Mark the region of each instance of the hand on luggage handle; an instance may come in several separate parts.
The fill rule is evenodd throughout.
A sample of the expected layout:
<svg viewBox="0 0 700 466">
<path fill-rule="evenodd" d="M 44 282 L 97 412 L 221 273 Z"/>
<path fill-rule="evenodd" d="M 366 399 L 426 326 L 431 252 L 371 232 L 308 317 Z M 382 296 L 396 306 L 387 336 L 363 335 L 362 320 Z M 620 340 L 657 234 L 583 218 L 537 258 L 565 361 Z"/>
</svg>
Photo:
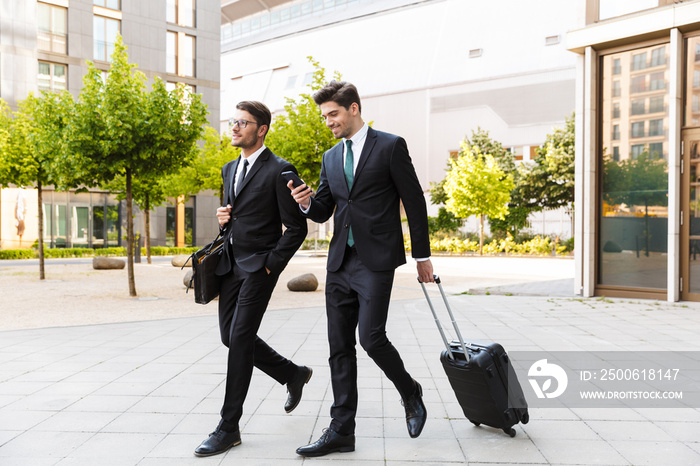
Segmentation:
<svg viewBox="0 0 700 466">
<path fill-rule="evenodd" d="M 469 363 L 471 357 L 467 350 L 466 345 L 460 331 L 453 314 L 441 284 L 440 277 L 436 274 L 433 275 L 436 284 L 437 284 L 442 296 L 453 326 L 463 350 L 465 356 L 465 360 Z M 424 283 L 420 281 L 420 277 L 417 278 L 421 286 L 432 313 L 437 326 L 447 350 L 450 358 L 455 359 L 449 343 L 446 337 L 431 301 Z"/>
</svg>

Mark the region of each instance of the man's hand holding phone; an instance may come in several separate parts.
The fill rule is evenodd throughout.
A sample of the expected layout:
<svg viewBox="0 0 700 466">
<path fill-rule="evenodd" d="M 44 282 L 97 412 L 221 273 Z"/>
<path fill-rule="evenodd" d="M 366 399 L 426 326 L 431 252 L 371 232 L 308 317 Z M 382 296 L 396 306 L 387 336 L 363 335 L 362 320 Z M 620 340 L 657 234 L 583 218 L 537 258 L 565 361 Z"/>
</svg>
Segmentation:
<svg viewBox="0 0 700 466">
<path fill-rule="evenodd" d="M 297 174 L 291 171 L 281 172 L 281 174 L 286 181 L 287 179 L 287 186 L 291 191 L 292 196 L 299 205 L 305 210 L 309 209 L 310 203 L 310 198 L 313 192 L 298 176 Z"/>
</svg>

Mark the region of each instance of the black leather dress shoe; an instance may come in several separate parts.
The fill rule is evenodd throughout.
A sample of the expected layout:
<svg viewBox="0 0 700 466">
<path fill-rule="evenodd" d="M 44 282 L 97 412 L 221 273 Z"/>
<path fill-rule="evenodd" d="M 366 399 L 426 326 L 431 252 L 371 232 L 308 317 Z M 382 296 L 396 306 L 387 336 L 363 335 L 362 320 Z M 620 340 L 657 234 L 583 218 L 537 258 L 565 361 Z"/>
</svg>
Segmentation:
<svg viewBox="0 0 700 466">
<path fill-rule="evenodd" d="M 422 400 L 422 386 L 416 381 L 416 390 L 412 396 L 402 402 L 405 408 L 406 416 L 406 421 L 409 434 L 411 438 L 415 438 L 420 435 L 427 419 L 427 412 L 424 404 Z"/>
<path fill-rule="evenodd" d="M 222 453 L 233 447 L 241 444 L 240 432 L 238 429 L 234 432 L 227 432 L 217 428 L 215 432 L 211 433 L 210 436 L 197 447 L 194 452 L 195 456 L 202 457 L 210 456 Z"/>
<path fill-rule="evenodd" d="M 304 366 L 300 366 L 296 379 L 292 382 L 287 383 L 288 397 L 284 408 L 287 413 L 292 412 L 297 406 L 301 400 L 304 385 L 310 380 L 313 372 L 311 368 Z"/>
<path fill-rule="evenodd" d="M 323 430 L 322 436 L 314 443 L 298 448 L 295 453 L 305 457 L 316 457 L 325 455 L 336 452 L 351 452 L 355 450 L 355 438 L 354 434 L 342 435 L 328 428 Z"/>
</svg>

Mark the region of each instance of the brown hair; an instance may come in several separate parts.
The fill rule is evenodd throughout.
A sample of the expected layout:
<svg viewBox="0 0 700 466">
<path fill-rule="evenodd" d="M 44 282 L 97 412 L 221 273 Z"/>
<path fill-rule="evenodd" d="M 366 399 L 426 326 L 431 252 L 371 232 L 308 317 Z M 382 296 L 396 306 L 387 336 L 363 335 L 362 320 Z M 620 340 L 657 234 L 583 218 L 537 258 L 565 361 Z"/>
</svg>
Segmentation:
<svg viewBox="0 0 700 466">
<path fill-rule="evenodd" d="M 236 105 L 236 109 L 245 111 L 251 114 L 255 118 L 256 122 L 259 126 L 266 125 L 268 129 L 265 134 L 269 131 L 271 120 L 271 113 L 267 106 L 261 102 L 255 101 L 241 101 Z"/>
<path fill-rule="evenodd" d="M 330 82 L 321 89 L 314 93 L 313 98 L 316 104 L 320 106 L 322 104 L 331 101 L 336 103 L 348 110 L 353 103 L 357 103 L 358 109 L 361 114 L 361 104 L 359 94 L 356 87 L 352 84 L 344 81 L 338 82 L 334 80 Z"/>
</svg>

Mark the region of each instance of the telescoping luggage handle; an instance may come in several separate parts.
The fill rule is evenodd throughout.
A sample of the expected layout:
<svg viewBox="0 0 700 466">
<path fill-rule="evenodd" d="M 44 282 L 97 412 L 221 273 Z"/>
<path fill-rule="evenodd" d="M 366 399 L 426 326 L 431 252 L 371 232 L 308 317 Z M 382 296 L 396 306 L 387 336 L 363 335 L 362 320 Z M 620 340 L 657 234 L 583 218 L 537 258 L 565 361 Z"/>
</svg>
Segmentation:
<svg viewBox="0 0 700 466">
<path fill-rule="evenodd" d="M 467 350 L 465 343 L 455 319 L 448 301 L 443 289 L 439 276 L 435 273 L 433 277 L 439 289 L 448 312 L 454 329 L 455 329 L 456 333 L 465 355 L 467 363 L 471 357 Z M 426 288 L 425 284 L 421 281 L 419 276 L 418 280 L 422 288 L 429 306 L 450 358 L 455 359 L 454 355 L 440 322 Z"/>
</svg>

